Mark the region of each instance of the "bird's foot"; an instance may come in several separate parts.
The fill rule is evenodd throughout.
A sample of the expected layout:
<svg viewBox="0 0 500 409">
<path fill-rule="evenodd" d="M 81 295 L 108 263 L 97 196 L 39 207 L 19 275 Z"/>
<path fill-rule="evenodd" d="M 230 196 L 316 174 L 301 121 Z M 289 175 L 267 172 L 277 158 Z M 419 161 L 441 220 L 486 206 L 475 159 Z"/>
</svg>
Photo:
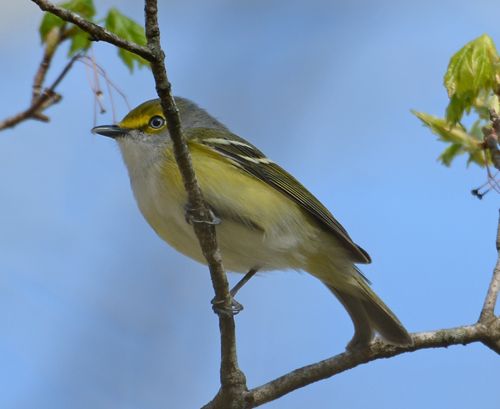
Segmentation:
<svg viewBox="0 0 500 409">
<path fill-rule="evenodd" d="M 204 223 L 213 225 L 217 225 L 221 223 L 221 219 L 216 216 L 213 211 L 209 208 L 208 209 L 208 216 L 209 216 L 207 220 L 200 219 L 199 215 L 194 212 L 193 207 L 192 209 L 189 205 L 185 205 L 185 219 L 188 224 L 192 225 L 195 223 Z"/>
<path fill-rule="evenodd" d="M 233 298 L 231 296 L 231 301 L 229 306 L 225 305 L 225 300 L 218 300 L 215 298 L 211 300 L 212 308 L 216 314 L 225 316 L 230 317 L 236 315 L 244 309 L 243 305 L 238 302 Z"/>
</svg>

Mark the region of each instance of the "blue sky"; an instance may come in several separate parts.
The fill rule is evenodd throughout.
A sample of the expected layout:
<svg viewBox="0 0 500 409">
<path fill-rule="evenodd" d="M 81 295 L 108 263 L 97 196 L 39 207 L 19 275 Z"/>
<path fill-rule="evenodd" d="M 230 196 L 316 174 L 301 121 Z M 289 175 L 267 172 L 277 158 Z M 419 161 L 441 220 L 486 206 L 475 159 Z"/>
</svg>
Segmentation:
<svg viewBox="0 0 500 409">
<path fill-rule="evenodd" d="M 250 140 L 304 183 L 326 205 L 373 258 L 373 264 L 362 268 L 378 293 L 393 309 L 411 332 L 472 323 L 477 319 L 494 263 L 499 198 L 492 193 L 480 202 L 468 192 L 485 181 L 485 172 L 459 160 L 448 170 L 435 161 L 444 146 L 409 113 L 411 108 L 441 115 L 448 100 L 441 81 L 450 56 L 467 42 L 486 32 L 500 43 L 500 3 L 492 1 L 397 2 L 393 1 L 162 1 L 160 19 L 168 69 L 175 93 L 195 100 L 240 135 Z M 0 134 L 0 389 L 0 407 L 8 409 L 159 408 L 201 407 L 218 389 L 218 325 L 209 303 L 213 295 L 207 270 L 169 248 L 150 230 L 136 207 L 118 149 L 111 140 L 89 134 L 94 123 L 93 102 L 84 67 L 78 64 L 60 87 L 64 100 L 49 111 L 51 123 L 27 122 Z M 277 409 L 324 408 L 402 408 L 441 407 L 494 409 L 497 405 L 498 357 L 481 345 L 416 352 L 363 366 L 298 391 L 264 407 Z M 339 304 L 319 282 L 305 274 L 278 272 L 259 276 L 243 289 L 238 299 L 246 308 L 237 318 L 239 357 L 251 388 L 295 368 L 341 352 L 352 334 L 351 322 Z M 42 53 L 36 29 L 42 15 L 30 1 L 5 4 L 0 18 L 2 94 L 0 116 L 4 117 L 24 108 L 29 101 L 31 82 Z M 150 73 L 143 69 L 130 75 L 109 45 L 96 44 L 96 58 L 134 106 L 156 95 Z M 142 22 L 142 2 L 95 1 L 100 11 L 115 5 Z M 64 50 L 55 60 L 49 78 L 54 78 L 65 62 Z M 110 113 L 98 117 L 96 125 L 113 122 Z M 125 103 L 116 103 L 119 118 L 127 112 Z"/>
</svg>

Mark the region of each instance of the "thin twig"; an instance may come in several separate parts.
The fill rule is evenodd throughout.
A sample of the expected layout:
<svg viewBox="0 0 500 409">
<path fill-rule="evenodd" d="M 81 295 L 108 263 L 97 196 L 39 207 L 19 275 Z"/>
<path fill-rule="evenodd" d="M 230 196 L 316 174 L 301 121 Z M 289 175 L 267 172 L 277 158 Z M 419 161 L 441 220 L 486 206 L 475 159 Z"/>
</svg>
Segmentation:
<svg viewBox="0 0 500 409">
<path fill-rule="evenodd" d="M 398 347 L 379 341 L 374 342 L 367 348 L 359 351 L 342 353 L 328 359 L 295 370 L 266 384 L 249 391 L 251 407 L 256 407 L 276 399 L 292 391 L 310 384 L 330 377 L 363 364 L 383 358 L 388 358 L 408 352 L 424 349 L 446 347 L 453 345 L 464 345 L 476 342 L 480 342 L 491 336 L 488 328 L 478 323 L 470 326 L 463 326 L 449 329 L 418 333 L 412 335 L 414 345 L 407 347 Z M 496 335 L 500 337 L 500 325 L 495 327 Z"/>
<path fill-rule="evenodd" d="M 61 96 L 55 93 L 56 88 L 68 73 L 75 61 L 81 57 L 81 53 L 79 53 L 72 57 L 65 67 L 49 88 L 45 89 L 26 110 L 15 115 L 0 122 L 0 131 L 9 128 L 13 127 L 25 120 L 33 118 L 34 115 L 46 109 L 50 106 L 60 101 Z"/>
<path fill-rule="evenodd" d="M 204 256 L 208 264 L 217 303 L 227 310 L 231 309 L 231 299 L 227 278 L 224 270 L 215 232 L 214 219 L 204 200 L 195 175 L 186 141 L 182 133 L 180 118 L 171 90 L 171 85 L 168 79 L 164 62 L 165 57 L 160 44 L 160 32 L 157 17 L 157 0 L 145 0 L 145 28 L 148 47 L 154 58 L 151 62 L 151 67 L 155 80 L 156 88 L 167 122 L 170 135 L 173 142 L 174 154 L 181 173 L 188 196 L 188 207 L 192 217 L 194 230 L 199 241 Z M 219 314 L 219 325 L 221 336 L 221 365 L 220 372 L 221 388 L 213 402 L 214 407 L 223 406 L 231 402 L 236 407 L 240 407 L 237 402 L 242 400 L 247 389 L 245 376 L 238 366 L 236 347 L 235 322 L 232 314 Z"/>
<path fill-rule="evenodd" d="M 55 53 L 59 46 L 65 40 L 65 32 L 59 27 L 55 27 L 46 34 L 44 52 L 41 63 L 40 63 L 34 78 L 32 89 L 32 95 L 31 104 L 35 103 L 39 97 L 42 91 L 45 78 Z M 40 110 L 32 114 L 32 118 L 46 122 L 50 119 Z"/>
<path fill-rule="evenodd" d="M 497 262 L 494 269 L 493 274 L 487 293 L 480 316 L 479 322 L 486 322 L 494 317 L 494 311 L 497 301 L 498 294 L 500 290 L 500 214 L 499 217 L 499 223 L 497 231 L 496 244 L 497 253 L 498 257 Z"/>
<path fill-rule="evenodd" d="M 86 20 L 74 12 L 68 10 L 57 6 L 46 0 L 31 0 L 36 4 L 44 11 L 47 11 L 59 17 L 65 21 L 72 23 L 91 35 L 93 40 L 96 41 L 101 40 L 127 50 L 142 57 L 148 61 L 152 62 L 155 58 L 153 54 L 148 47 L 145 47 L 132 42 L 127 41 L 111 32 L 98 25 Z"/>
<path fill-rule="evenodd" d="M 412 334 L 413 345 L 406 347 L 395 346 L 379 341 L 375 342 L 367 348 L 360 351 L 346 352 L 320 362 L 300 368 L 259 387 L 253 389 L 248 392 L 247 400 L 251 403 L 251 407 L 256 407 L 280 397 L 292 391 L 323 379 L 328 378 L 352 368 L 382 358 L 388 358 L 408 352 L 431 348 L 447 347 L 453 345 L 464 345 L 475 342 L 481 342 L 495 352 L 500 355 L 500 318 L 494 316 L 494 311 L 500 286 L 500 218 L 499 216 L 496 244 L 498 255 L 497 262 L 482 310 L 480 318 L 476 324 L 447 329 Z"/>
<path fill-rule="evenodd" d="M 25 110 L 0 122 L 0 131 L 12 127 L 25 120 L 30 119 L 34 119 L 45 122 L 49 122 L 49 117 L 42 112 L 47 109 L 61 99 L 60 95 L 53 93 L 50 96 L 47 92 L 43 97 L 41 95 L 46 75 L 56 51 L 60 45 L 66 38 L 65 32 L 59 27 L 54 27 L 46 34 L 44 51 L 42 59 L 35 74 L 32 87 L 32 92 L 31 105 Z M 36 110 L 31 109 L 36 105 Z"/>
<path fill-rule="evenodd" d="M 474 342 L 482 342 L 500 355 L 500 318 L 494 316 L 494 308 L 498 292 L 500 271 L 496 268 L 486 298 L 480 320 L 476 324 L 448 329 L 413 334 L 413 345 L 406 347 L 393 346 L 381 341 L 376 341 L 363 350 L 343 353 L 323 361 L 298 369 L 257 388 L 247 391 L 244 376 L 237 366 L 234 321 L 232 317 L 224 316 L 219 317 L 222 356 L 221 369 L 221 389 L 215 399 L 204 408 L 247 408 L 261 405 L 299 388 L 371 361 L 421 349 L 444 347 L 460 344 L 464 345 Z M 139 47 L 123 40 L 110 40 L 109 33 L 71 13 L 56 7 L 44 0 L 32 0 L 45 10 L 50 11 L 67 21 L 74 23 L 97 39 L 107 41 L 134 53 L 150 61 L 155 79 L 157 91 L 162 103 L 164 113 L 168 120 L 169 131 L 174 144 L 175 156 L 184 181 L 194 222 L 194 229 L 209 265 L 217 302 L 222 302 L 226 307 L 230 307 L 231 298 L 217 245 L 213 218 L 205 204 L 194 174 L 188 149 L 182 134 L 180 120 L 164 65 L 164 55 L 160 45 L 160 35 L 157 18 L 157 0 L 145 0 L 145 4 L 147 47 Z"/>
<path fill-rule="evenodd" d="M 95 78 L 102 77 L 106 84 L 112 110 L 112 117 L 114 122 L 116 122 L 116 109 L 113 96 L 113 91 L 117 92 L 124 101 L 129 111 L 131 107 L 126 95 L 110 78 L 104 68 L 97 63 L 93 57 L 83 56 L 80 61 L 86 68 L 86 70 L 90 87 L 95 97 L 94 101 L 97 105 L 98 94 L 102 94 L 99 83 Z M 99 100 L 99 108 L 104 109 L 103 103 Z M 90 76 L 90 72 L 95 75 L 92 79 Z"/>
<path fill-rule="evenodd" d="M 64 20 L 74 24 L 90 34 L 94 40 L 102 40 L 134 53 L 151 62 L 152 71 L 155 78 L 157 92 L 161 100 L 174 146 L 174 153 L 188 194 L 189 206 L 195 222 L 193 227 L 201 245 L 203 253 L 209 266 L 218 304 L 230 310 L 231 306 L 231 300 L 229 289 L 216 239 L 211 213 L 205 204 L 194 174 L 188 149 L 181 132 L 181 125 L 178 112 L 171 91 L 171 87 L 166 74 L 164 62 L 164 55 L 160 45 L 159 29 L 157 19 L 157 6 L 156 1 L 145 1 L 147 47 L 143 47 L 125 40 L 65 9 L 58 7 L 46 0 L 33 0 L 43 11 L 48 11 Z M 237 364 L 234 319 L 230 316 L 220 316 L 222 361 L 221 366 L 221 392 L 220 396 L 224 395 L 236 385 L 245 388 L 245 379 Z"/>
<path fill-rule="evenodd" d="M 91 63 L 93 77 L 93 81 L 91 87 L 95 99 L 95 103 L 94 107 L 99 106 L 99 113 L 102 114 L 106 112 L 102 99 L 103 93 L 100 85 L 98 69 L 97 71 L 96 66 L 94 53 L 92 47 L 90 50 L 91 57 L 87 57 Z M 114 108 L 113 109 L 113 121 L 115 121 Z M 96 111 L 94 111 L 94 117 L 96 117 Z M 111 98 L 111 91 L 110 93 L 109 93 Z M 108 88 L 109 91 L 109 85 Z"/>
</svg>

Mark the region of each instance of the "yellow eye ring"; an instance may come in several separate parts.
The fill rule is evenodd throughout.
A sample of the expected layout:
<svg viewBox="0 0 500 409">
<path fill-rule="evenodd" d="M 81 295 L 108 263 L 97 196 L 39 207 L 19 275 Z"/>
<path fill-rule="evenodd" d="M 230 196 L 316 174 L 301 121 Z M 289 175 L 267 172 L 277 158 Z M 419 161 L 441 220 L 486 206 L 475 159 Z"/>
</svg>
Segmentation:
<svg viewBox="0 0 500 409">
<path fill-rule="evenodd" d="M 149 121 L 149 127 L 153 129 L 158 129 L 162 128 L 165 124 L 166 123 L 165 119 L 161 116 L 157 115 L 154 115 Z"/>
</svg>

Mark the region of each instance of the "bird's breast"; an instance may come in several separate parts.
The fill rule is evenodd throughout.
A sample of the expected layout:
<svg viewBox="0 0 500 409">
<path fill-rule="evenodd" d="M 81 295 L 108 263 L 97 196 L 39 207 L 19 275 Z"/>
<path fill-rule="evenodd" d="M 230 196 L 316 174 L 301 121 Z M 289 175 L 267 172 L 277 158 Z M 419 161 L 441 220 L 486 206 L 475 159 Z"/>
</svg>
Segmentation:
<svg viewBox="0 0 500 409">
<path fill-rule="evenodd" d="M 191 150 L 194 169 L 204 196 L 210 207 L 222 221 L 215 227 L 224 265 L 230 271 L 245 272 L 252 268 L 267 270 L 292 268 L 299 269 L 304 266 L 308 246 L 312 245 L 318 232 L 297 205 L 279 192 L 248 174 L 209 155 L 202 155 L 196 150 Z M 143 215 L 159 236 L 178 251 L 200 262 L 205 263 L 192 227 L 187 221 L 185 212 L 187 197 L 178 168 L 172 157 L 167 157 L 146 167 L 131 167 L 126 160 L 134 194 Z"/>
</svg>

